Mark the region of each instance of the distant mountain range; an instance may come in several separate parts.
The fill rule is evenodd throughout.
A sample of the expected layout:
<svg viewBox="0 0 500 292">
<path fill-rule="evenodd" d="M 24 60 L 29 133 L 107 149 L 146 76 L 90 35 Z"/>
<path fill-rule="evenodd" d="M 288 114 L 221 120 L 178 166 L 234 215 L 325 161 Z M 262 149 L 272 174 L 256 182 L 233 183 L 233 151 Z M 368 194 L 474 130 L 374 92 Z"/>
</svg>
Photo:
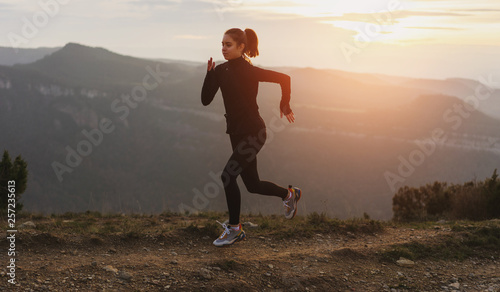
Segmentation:
<svg viewBox="0 0 500 292">
<path fill-rule="evenodd" d="M 120 55 L 105 49 L 70 43 L 62 48 L 44 53 L 35 49 L 30 58 L 14 58 L 5 48 L 0 51 L 0 83 L 0 148 L 8 150 L 12 156 L 22 155 L 28 163 L 30 172 L 27 192 L 22 196 L 26 208 L 35 212 L 85 211 L 158 213 L 164 211 L 225 210 L 224 194 L 218 183 L 218 174 L 228 158 L 231 149 L 225 132 L 224 111 L 220 92 L 211 106 L 203 107 L 200 101 L 200 92 L 206 70 L 205 64 L 171 60 L 150 60 Z M 293 184 L 305 189 L 300 212 L 317 211 L 340 217 L 360 216 L 365 212 L 376 218 L 391 218 L 391 199 L 397 189 L 404 185 L 420 185 L 438 180 L 456 183 L 488 177 L 500 164 L 500 101 L 499 90 L 473 80 L 460 79 L 430 80 L 329 70 L 290 67 L 278 69 L 292 76 L 292 107 L 298 120 L 292 126 L 279 122 L 276 113 L 281 95 L 279 85 L 263 83 L 259 89 L 260 112 L 268 125 L 268 143 L 259 155 L 260 176 L 283 185 Z M 242 212 L 276 213 L 281 211 L 279 199 L 243 193 Z"/>
<path fill-rule="evenodd" d="M 46 56 L 52 53 L 61 49 L 60 47 L 50 48 L 20 48 L 4 47 L 0 47 L 0 65 L 10 66 L 17 64 L 25 64 L 34 62 L 41 59 Z"/>
</svg>

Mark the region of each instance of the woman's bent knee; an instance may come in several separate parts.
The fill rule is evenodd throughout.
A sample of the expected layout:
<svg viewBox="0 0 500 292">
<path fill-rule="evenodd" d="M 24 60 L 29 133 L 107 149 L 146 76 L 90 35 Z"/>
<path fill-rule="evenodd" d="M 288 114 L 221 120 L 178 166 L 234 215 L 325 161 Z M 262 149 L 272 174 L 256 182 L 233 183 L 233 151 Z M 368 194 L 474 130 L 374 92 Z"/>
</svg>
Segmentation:
<svg viewBox="0 0 500 292">
<path fill-rule="evenodd" d="M 237 176 L 233 175 L 231 175 L 228 171 L 224 170 L 223 169 L 221 176 L 222 177 L 220 177 L 224 187 L 225 187 L 231 183 L 236 181 Z"/>
<path fill-rule="evenodd" d="M 246 187 L 248 192 L 253 193 L 260 193 L 260 189 L 258 185 L 259 184 L 245 184 Z"/>
</svg>

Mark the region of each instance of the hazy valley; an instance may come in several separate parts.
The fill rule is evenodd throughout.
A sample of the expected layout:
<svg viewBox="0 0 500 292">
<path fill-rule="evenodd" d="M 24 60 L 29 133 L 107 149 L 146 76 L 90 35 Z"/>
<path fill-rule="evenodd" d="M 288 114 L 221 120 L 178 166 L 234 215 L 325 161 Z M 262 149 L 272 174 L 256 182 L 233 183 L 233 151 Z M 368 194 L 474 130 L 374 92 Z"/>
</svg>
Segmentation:
<svg viewBox="0 0 500 292">
<path fill-rule="evenodd" d="M 225 210 L 225 199 L 218 177 L 230 153 L 229 139 L 225 133 L 224 111 L 220 92 L 210 107 L 202 107 L 199 96 L 207 65 L 185 62 L 147 60 L 119 55 L 105 49 L 70 44 L 34 62 L 0 65 L 0 146 L 15 156 L 21 154 L 29 164 L 28 190 L 23 194 L 24 208 L 32 212 L 55 213 L 86 211 L 137 213 L 160 213 L 166 211 Z M 463 79 L 431 80 L 308 68 L 275 68 L 292 76 L 292 107 L 297 118 L 296 123 L 288 126 L 277 114 L 281 91 L 277 84 L 261 84 L 258 99 L 261 113 L 268 126 L 268 143 L 259 155 L 259 168 L 262 179 L 268 179 L 283 185 L 294 184 L 305 190 L 299 211 L 305 214 L 315 211 L 342 218 L 360 216 L 365 212 L 377 219 L 391 219 L 391 199 L 397 189 L 404 185 L 416 186 L 437 181 L 457 183 L 488 177 L 500 164 L 500 95 L 495 77 L 485 76 L 481 82 Z M 281 207 L 279 200 L 249 194 L 244 191 L 241 211 L 248 213 L 280 213 Z"/>
</svg>

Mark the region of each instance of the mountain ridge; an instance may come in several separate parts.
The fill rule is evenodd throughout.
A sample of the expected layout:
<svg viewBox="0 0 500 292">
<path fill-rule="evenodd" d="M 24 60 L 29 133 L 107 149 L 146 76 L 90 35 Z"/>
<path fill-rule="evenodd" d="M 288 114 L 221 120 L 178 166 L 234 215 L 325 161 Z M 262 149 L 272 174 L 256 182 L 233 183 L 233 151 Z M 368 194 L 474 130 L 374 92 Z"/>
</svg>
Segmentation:
<svg viewBox="0 0 500 292">
<path fill-rule="evenodd" d="M 24 64 L 31 63 L 40 59 L 56 51 L 61 49 L 61 47 L 50 47 L 28 48 L 0 47 L 0 65 L 11 66 L 17 64 Z"/>
</svg>

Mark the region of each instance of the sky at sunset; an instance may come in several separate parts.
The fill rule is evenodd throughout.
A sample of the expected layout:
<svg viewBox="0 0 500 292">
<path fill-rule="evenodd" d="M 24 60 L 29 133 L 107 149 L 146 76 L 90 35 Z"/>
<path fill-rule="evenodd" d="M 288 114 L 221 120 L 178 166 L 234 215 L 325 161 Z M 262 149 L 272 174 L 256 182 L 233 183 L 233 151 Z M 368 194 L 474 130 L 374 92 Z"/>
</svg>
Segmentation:
<svg viewBox="0 0 500 292">
<path fill-rule="evenodd" d="M 480 76 L 493 75 L 494 80 L 500 80 L 500 0 L 361 0 L 355 1 L 297 0 L 265 1 L 257 0 L 211 0 L 193 1 L 171 0 L 120 1 L 74 0 L 38 0 L 34 1 L 0 0 L 0 46 L 28 48 L 62 46 L 71 41 L 85 45 L 103 47 L 118 53 L 141 57 L 179 59 L 205 62 L 210 56 L 221 61 L 220 43 L 224 31 L 232 27 L 253 28 L 259 37 L 261 55 L 255 59 L 254 64 L 264 66 L 286 66 L 328 68 L 350 71 L 378 73 L 427 78 L 466 77 L 476 79 Z"/>
</svg>

